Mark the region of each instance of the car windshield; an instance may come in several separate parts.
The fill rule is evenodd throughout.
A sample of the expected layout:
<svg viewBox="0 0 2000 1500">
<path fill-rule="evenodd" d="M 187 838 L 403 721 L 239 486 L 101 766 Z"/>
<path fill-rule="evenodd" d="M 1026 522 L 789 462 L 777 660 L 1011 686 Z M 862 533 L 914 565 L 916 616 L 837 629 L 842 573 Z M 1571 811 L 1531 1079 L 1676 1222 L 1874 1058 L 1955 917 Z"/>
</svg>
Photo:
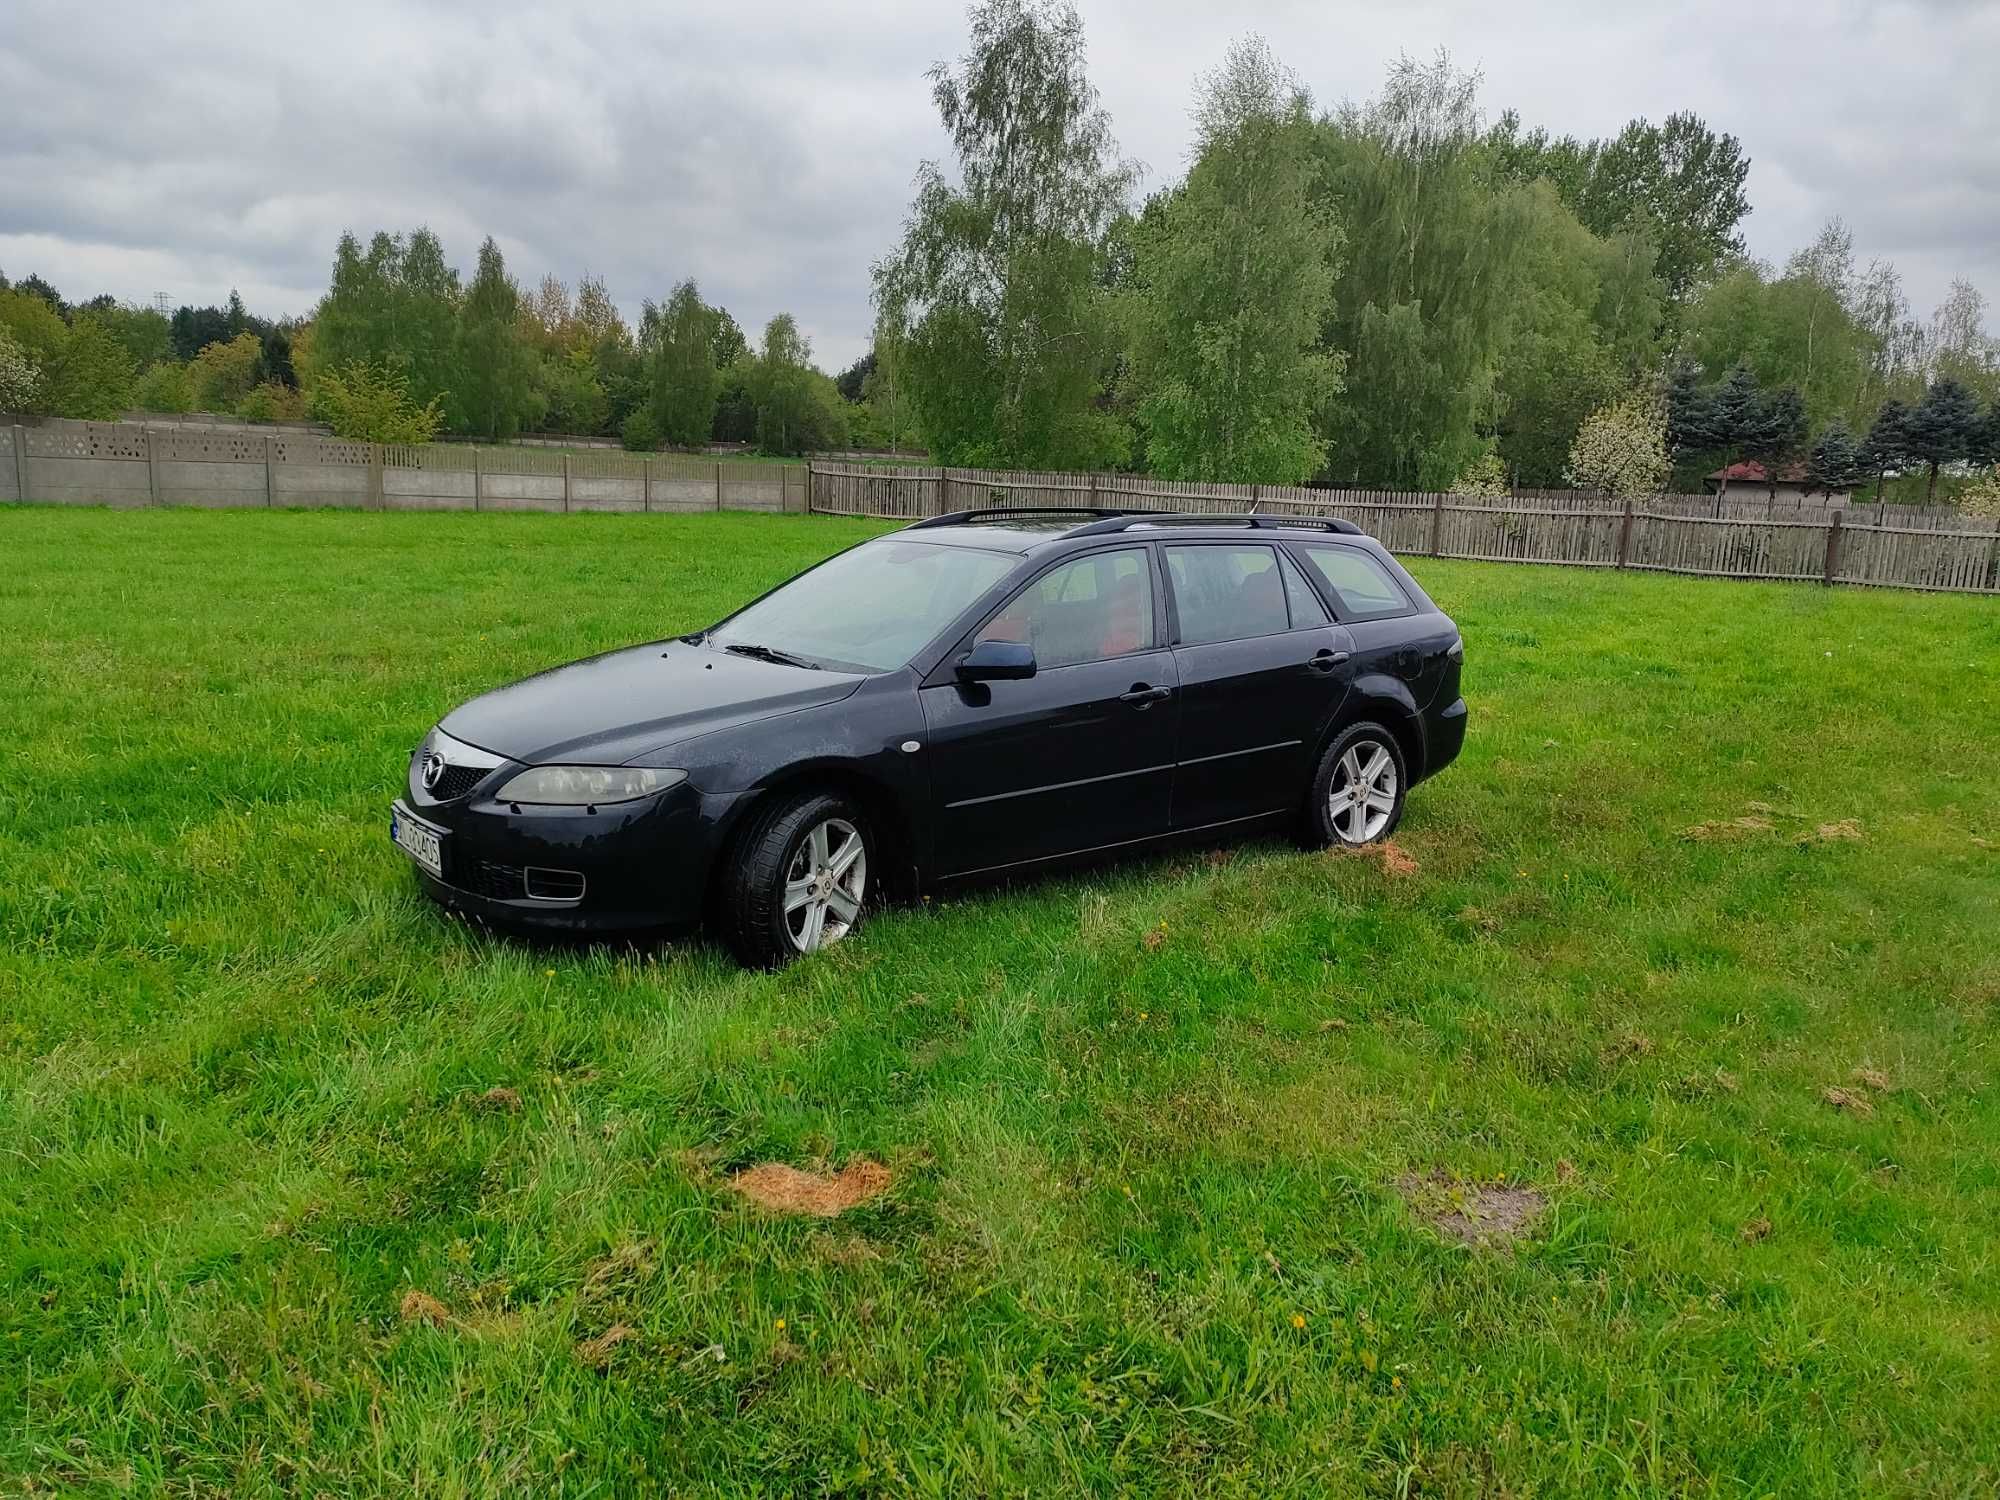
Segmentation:
<svg viewBox="0 0 2000 1500">
<path fill-rule="evenodd" d="M 892 537 L 862 545 L 791 581 L 730 619 L 709 636 L 716 646 L 837 670 L 883 672 L 900 668 L 972 602 L 1020 563 L 1014 555 Z"/>
</svg>

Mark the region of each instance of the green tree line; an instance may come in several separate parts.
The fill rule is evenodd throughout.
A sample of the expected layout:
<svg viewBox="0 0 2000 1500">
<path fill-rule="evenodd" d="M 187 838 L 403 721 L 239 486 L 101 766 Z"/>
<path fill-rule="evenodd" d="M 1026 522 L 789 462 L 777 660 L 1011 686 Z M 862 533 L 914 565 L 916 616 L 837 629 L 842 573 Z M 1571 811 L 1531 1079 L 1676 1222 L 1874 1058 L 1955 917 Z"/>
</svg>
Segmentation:
<svg viewBox="0 0 2000 1500">
<path fill-rule="evenodd" d="M 1684 112 L 1588 141 L 1525 129 L 1513 110 L 1486 122 L 1479 78 L 1440 56 L 1396 61 L 1375 98 L 1323 111 L 1259 39 L 1244 40 L 1196 84 L 1194 147 L 1186 174 L 1139 203 L 1087 70 L 1082 25 L 1060 0 L 985 0 L 972 9 L 968 52 L 931 72 L 933 97 L 956 154 L 956 171 L 924 166 L 900 244 L 874 267 L 878 355 L 891 338 L 917 435 L 941 462 L 1029 467 L 1132 466 L 1191 480 L 1327 481 L 1413 488 L 1588 485 L 1696 488 L 1710 471 L 1739 462 L 1834 489 L 1916 466 L 1932 492 L 1943 469 L 2000 460 L 2000 346 L 1985 332 L 1982 294 L 1962 281 L 1927 324 L 1914 318 L 1893 264 L 1856 265 L 1851 235 L 1839 219 L 1779 268 L 1744 254 L 1748 161 L 1738 141 Z"/>
<path fill-rule="evenodd" d="M 0 284 L 0 410 L 106 420 L 130 410 L 230 413 L 254 421 L 320 419 L 342 437 L 418 443 L 446 434 L 502 442 L 528 430 L 620 437 L 629 448 L 700 447 L 714 441 L 754 442 L 768 453 L 792 454 L 873 439 L 868 401 L 844 401 L 834 381 L 812 364 L 810 345 L 788 313 L 772 318 L 755 347 L 726 309 L 706 304 L 692 279 L 675 286 L 663 304 L 646 301 L 636 330 L 627 324 L 601 279 L 584 275 L 574 291 L 553 275 L 526 290 L 510 276 L 497 243 L 485 240 L 469 281 L 450 263 L 436 234 L 422 227 L 405 234 L 344 235 L 336 248 L 328 289 L 307 318 L 273 322 L 249 315 L 233 291 L 225 308 L 181 308 L 171 316 L 104 297 L 74 307 L 38 275 Z"/>
</svg>

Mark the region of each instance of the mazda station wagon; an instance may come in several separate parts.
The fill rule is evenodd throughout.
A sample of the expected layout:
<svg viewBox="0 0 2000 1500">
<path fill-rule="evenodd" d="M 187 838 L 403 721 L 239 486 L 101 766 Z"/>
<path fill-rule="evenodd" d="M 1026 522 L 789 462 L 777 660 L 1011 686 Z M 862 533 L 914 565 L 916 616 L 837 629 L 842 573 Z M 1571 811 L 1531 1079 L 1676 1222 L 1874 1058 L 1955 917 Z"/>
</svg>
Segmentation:
<svg viewBox="0 0 2000 1500">
<path fill-rule="evenodd" d="M 775 967 L 849 937 L 880 899 L 1175 841 L 1287 829 L 1316 844 L 1368 845 L 1393 833 L 1412 788 L 1456 758 L 1466 735 L 1460 631 L 1381 545 L 1344 520 L 1067 510 L 971 510 L 929 519 L 833 555 L 706 629 L 565 664 L 476 698 L 445 715 L 414 752 L 390 832 L 435 900 L 496 925 L 589 932 L 710 927 L 749 965 Z"/>
</svg>

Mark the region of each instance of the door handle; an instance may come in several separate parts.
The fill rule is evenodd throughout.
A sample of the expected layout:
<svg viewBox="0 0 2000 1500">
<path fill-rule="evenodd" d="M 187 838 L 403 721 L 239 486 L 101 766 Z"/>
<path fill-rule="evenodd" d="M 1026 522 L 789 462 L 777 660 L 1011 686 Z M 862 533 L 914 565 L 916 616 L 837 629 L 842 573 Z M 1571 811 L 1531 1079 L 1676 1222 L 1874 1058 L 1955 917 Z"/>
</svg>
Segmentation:
<svg viewBox="0 0 2000 1500">
<path fill-rule="evenodd" d="M 1142 710 L 1156 702 L 1163 701 L 1171 697 L 1173 689 L 1166 687 L 1152 687 L 1141 683 L 1135 685 L 1128 691 L 1118 696 L 1119 700 Z"/>
<path fill-rule="evenodd" d="M 1337 651 L 1322 649 L 1314 654 L 1308 663 L 1309 667 L 1316 671 L 1327 672 L 1347 663 L 1351 658 L 1351 653 L 1345 650 Z"/>
</svg>

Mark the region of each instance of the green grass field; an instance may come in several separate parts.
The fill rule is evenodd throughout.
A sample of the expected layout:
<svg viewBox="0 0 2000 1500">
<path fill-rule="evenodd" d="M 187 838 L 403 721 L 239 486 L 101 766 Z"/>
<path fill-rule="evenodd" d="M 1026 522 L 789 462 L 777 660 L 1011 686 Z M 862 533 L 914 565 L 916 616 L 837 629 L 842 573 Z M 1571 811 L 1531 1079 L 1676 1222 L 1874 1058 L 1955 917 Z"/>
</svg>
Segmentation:
<svg viewBox="0 0 2000 1500">
<path fill-rule="evenodd" d="M 694 627 L 871 526 L 814 518 L 103 512 L 13 508 L 0 527 L 0 1480 L 8 1493 L 582 1495 L 657 1493 L 1990 1496 L 2000 1484 L 2000 747 L 2000 608 L 1986 600 L 1417 561 L 1418 576 L 1465 628 L 1473 734 L 1458 766 L 1415 792 L 1398 842 L 1415 870 L 1267 844 L 1148 860 L 887 913 L 849 943 L 776 976 L 745 975 L 707 946 L 633 951 L 521 947 L 444 921 L 421 897 L 385 826 L 411 743 L 464 696 L 583 652 Z M 835 1220 L 772 1217 L 729 1187 L 751 1163 L 839 1166 L 861 1156 L 888 1165 L 889 1190 Z M 1512 1244 L 1468 1249 L 1427 1222 L 1495 1182 L 1538 1192 L 1547 1207 Z"/>
</svg>

